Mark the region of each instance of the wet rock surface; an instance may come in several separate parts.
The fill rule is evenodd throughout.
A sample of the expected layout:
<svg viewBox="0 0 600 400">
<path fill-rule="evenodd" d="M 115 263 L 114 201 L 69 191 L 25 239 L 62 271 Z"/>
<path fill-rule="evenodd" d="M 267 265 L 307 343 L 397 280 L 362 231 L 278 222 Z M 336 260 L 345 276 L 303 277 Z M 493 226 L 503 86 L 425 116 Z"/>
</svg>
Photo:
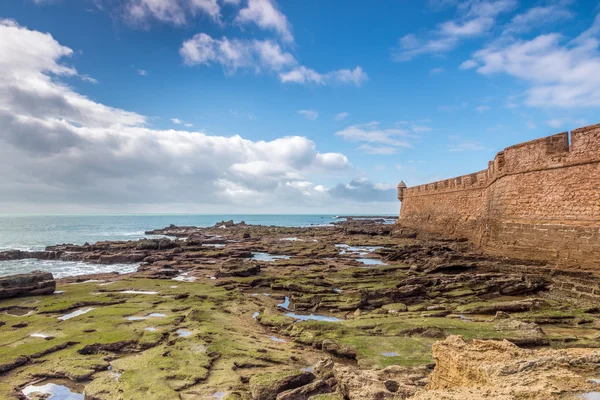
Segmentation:
<svg viewBox="0 0 600 400">
<path fill-rule="evenodd" d="M 600 287 L 598 276 L 562 273 L 549 266 L 478 254 L 462 241 L 419 239 L 413 232 L 381 221 L 353 219 L 330 226 L 303 228 L 255 226 L 226 220 L 209 228 L 171 226 L 147 233 L 163 237 L 136 241 L 50 246 L 43 252 L 0 252 L 0 259 L 30 258 L 106 263 L 137 263 L 136 274 L 101 274 L 56 280 L 57 295 L 33 291 L 26 297 L 4 298 L 0 302 L 0 398 L 19 398 L 24 387 L 54 384 L 67 387 L 89 399 L 146 399 L 431 399 L 529 398 L 558 399 L 574 398 L 595 389 L 589 379 L 600 378 L 600 311 L 594 289 L 583 295 L 576 287 Z"/>
</svg>

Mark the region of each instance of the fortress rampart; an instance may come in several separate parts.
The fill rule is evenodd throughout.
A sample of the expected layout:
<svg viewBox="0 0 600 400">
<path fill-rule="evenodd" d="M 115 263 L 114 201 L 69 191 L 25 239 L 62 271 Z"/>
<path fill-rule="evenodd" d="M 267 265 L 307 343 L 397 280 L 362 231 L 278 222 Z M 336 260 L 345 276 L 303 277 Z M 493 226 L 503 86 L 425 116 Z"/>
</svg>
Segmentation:
<svg viewBox="0 0 600 400">
<path fill-rule="evenodd" d="M 451 237 L 467 238 L 488 253 L 520 258 L 550 261 L 565 266 L 600 269 L 600 124 L 598 124 L 511 146 L 498 153 L 485 170 L 433 183 L 407 188 L 402 183 L 398 185 L 398 197 L 402 202 L 399 224 L 414 229 Z"/>
</svg>

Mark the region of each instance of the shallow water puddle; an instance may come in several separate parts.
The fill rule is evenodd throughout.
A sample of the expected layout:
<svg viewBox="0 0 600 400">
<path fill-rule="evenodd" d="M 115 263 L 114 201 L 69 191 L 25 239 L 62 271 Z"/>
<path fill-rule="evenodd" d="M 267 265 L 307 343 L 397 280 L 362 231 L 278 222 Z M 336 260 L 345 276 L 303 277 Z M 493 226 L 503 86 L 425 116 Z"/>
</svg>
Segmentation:
<svg viewBox="0 0 600 400">
<path fill-rule="evenodd" d="M 255 253 L 251 253 L 253 254 L 252 259 L 255 260 L 260 261 L 271 262 L 275 261 L 279 259 L 283 259 L 286 260 L 291 258 L 291 256 L 283 255 L 275 255 L 267 253 L 257 252 Z"/>
<path fill-rule="evenodd" d="M 299 239 L 296 237 L 287 237 L 285 238 L 281 238 L 278 240 L 283 241 L 303 241 L 305 240 Z"/>
<path fill-rule="evenodd" d="M 143 329 L 146 331 L 153 332 L 157 331 L 157 328 L 155 327 L 147 327 Z"/>
<path fill-rule="evenodd" d="M 53 294 L 61 294 L 66 292 L 63 290 L 55 290 Z"/>
<path fill-rule="evenodd" d="M 172 278 L 173 281 L 188 282 L 192 282 L 196 281 L 197 278 L 193 276 L 188 276 L 189 274 L 190 273 L 186 272 L 174 278 Z"/>
<path fill-rule="evenodd" d="M 588 380 L 592 383 L 600 385 L 600 378 L 591 378 Z"/>
<path fill-rule="evenodd" d="M 225 392 L 215 392 L 214 394 L 213 392 L 212 398 L 214 398 L 220 400 L 224 398 L 226 394 Z"/>
<path fill-rule="evenodd" d="M 338 288 L 334 288 L 333 291 L 337 293 L 342 293 L 342 289 Z"/>
<path fill-rule="evenodd" d="M 359 259 L 355 260 L 366 265 L 386 265 L 384 262 L 378 259 L 363 258 L 359 258 Z"/>
<path fill-rule="evenodd" d="M 297 320 L 301 321 L 305 321 L 312 320 L 326 322 L 341 322 L 342 320 L 338 318 L 334 317 L 330 317 L 321 315 L 316 315 L 312 314 L 308 315 L 299 315 L 295 313 L 286 313 L 285 316 L 291 317 Z"/>
<path fill-rule="evenodd" d="M 589 393 L 585 393 L 579 396 L 580 399 L 589 400 L 600 400 L 600 392 L 587 392 Z"/>
<path fill-rule="evenodd" d="M 42 333 L 34 333 L 30 335 L 30 337 L 39 338 L 48 339 L 46 338 L 50 338 L 53 336 Z"/>
<path fill-rule="evenodd" d="M 126 317 L 127 320 L 132 321 L 138 321 L 145 320 L 149 318 L 157 318 L 166 317 L 166 314 L 160 313 L 152 313 L 145 316 L 132 316 Z"/>
<path fill-rule="evenodd" d="M 290 301 L 289 297 L 286 296 L 283 303 L 277 304 L 277 306 L 283 308 L 287 310 L 289 310 Z"/>
<path fill-rule="evenodd" d="M 64 321 L 78 316 L 89 312 L 95 309 L 96 308 L 86 308 L 88 309 L 83 309 L 77 310 L 71 313 L 58 317 L 59 320 Z"/>
<path fill-rule="evenodd" d="M 252 318 L 256 319 L 260 314 L 259 312 L 254 312 L 252 316 Z"/>
<path fill-rule="evenodd" d="M 4 311 L 5 314 L 13 316 L 28 316 L 34 313 L 36 311 L 31 309 L 22 307 L 10 307 Z"/>
<path fill-rule="evenodd" d="M 84 394 L 75 393 L 65 386 L 49 383 L 44 385 L 38 386 L 32 385 L 25 387 L 22 391 L 23 395 L 30 399 L 32 394 L 37 394 L 48 395 L 47 400 L 84 400 Z"/>
<path fill-rule="evenodd" d="M 285 343 L 286 341 L 286 340 L 279 338 L 278 338 L 274 336 L 270 336 L 270 339 L 275 342 L 280 343 Z"/>
<path fill-rule="evenodd" d="M 369 253 L 371 253 L 379 249 L 383 249 L 385 246 L 352 246 L 345 244 L 334 244 L 334 246 L 340 249 L 339 255 L 350 253 L 359 254 L 357 255 L 363 256 Z"/>
<path fill-rule="evenodd" d="M 129 290 L 125 290 L 118 293 L 125 294 L 136 294 L 151 295 L 155 295 L 159 293 L 156 291 L 147 291 Z"/>
<path fill-rule="evenodd" d="M 202 244 L 202 246 L 207 246 L 217 248 L 221 248 L 225 247 L 225 244 L 218 244 L 214 243 L 214 244 L 212 243 L 208 244 L 210 243 L 204 243 L 206 244 Z"/>
<path fill-rule="evenodd" d="M 398 353 L 396 352 L 385 352 L 381 353 L 382 356 L 387 357 L 397 357 L 398 355 Z"/>
<path fill-rule="evenodd" d="M 188 330 L 183 329 L 179 329 L 175 332 L 177 333 L 179 337 L 188 337 L 192 335 L 192 332 Z"/>
<path fill-rule="evenodd" d="M 311 372 L 312 374 L 313 370 L 313 366 L 307 366 L 309 367 L 302 368 L 301 371 Z"/>
</svg>

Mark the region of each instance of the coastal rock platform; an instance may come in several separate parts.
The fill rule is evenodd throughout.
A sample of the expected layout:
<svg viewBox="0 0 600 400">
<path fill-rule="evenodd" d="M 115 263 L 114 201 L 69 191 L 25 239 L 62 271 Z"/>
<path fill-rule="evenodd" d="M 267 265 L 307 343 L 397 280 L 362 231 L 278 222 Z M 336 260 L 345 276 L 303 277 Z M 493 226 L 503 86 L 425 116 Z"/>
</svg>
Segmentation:
<svg viewBox="0 0 600 400">
<path fill-rule="evenodd" d="M 80 261 L 92 264 L 137 263 L 137 272 L 129 274 L 110 273 L 57 279 L 54 294 L 0 299 L 0 398 L 21 398 L 35 386 L 54 384 L 88 399 L 315 399 L 576 399 L 600 389 L 600 309 L 600 278 L 588 272 L 564 272 L 542 263 L 481 255 L 464 241 L 421 238 L 412 231 L 379 221 L 353 220 L 332 225 L 298 228 L 238 224 L 228 221 L 209 228 L 171 226 L 148 233 L 148 240 L 53 245 L 42 252 L 0 253 L 1 257 Z"/>
</svg>

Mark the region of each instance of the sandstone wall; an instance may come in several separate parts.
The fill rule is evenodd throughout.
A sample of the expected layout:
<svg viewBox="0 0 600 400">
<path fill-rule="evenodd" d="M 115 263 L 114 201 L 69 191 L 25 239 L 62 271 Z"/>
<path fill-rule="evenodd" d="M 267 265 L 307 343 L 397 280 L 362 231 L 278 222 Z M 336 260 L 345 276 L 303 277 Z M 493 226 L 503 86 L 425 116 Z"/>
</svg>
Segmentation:
<svg viewBox="0 0 600 400">
<path fill-rule="evenodd" d="M 399 187 L 399 196 L 402 200 L 399 225 L 452 237 L 466 237 L 488 252 L 521 258 L 554 261 L 561 265 L 600 269 L 600 124 L 511 146 L 498 153 L 486 170 L 442 181 L 409 188 Z"/>
</svg>

